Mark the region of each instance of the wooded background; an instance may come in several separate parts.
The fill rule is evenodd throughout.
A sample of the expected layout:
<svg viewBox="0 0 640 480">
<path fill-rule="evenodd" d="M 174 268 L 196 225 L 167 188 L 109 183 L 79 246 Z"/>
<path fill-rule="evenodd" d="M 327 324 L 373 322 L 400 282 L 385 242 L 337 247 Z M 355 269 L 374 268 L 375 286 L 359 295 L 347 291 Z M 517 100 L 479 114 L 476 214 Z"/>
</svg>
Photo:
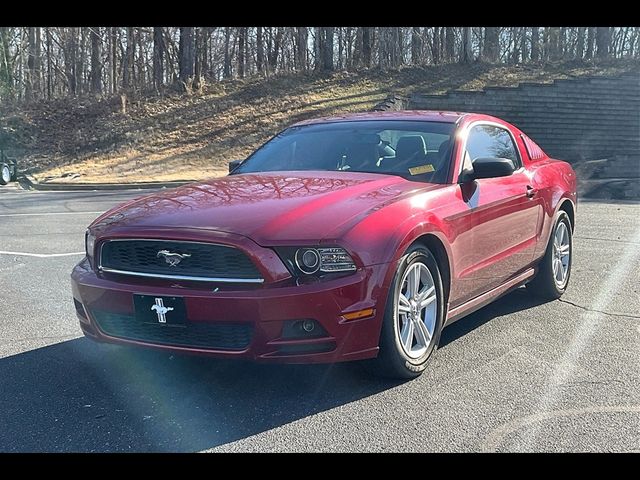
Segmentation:
<svg viewBox="0 0 640 480">
<path fill-rule="evenodd" d="M 188 91 L 197 90 L 206 83 L 228 78 L 240 78 L 257 73 L 268 75 L 279 72 L 306 71 L 356 70 L 375 67 L 396 68 L 406 65 L 422 65 L 477 61 L 511 64 L 572 59 L 596 60 L 611 57 L 640 57 L 640 27 L 0 27 L 0 101 L 29 101 L 87 94 L 111 94 L 123 91 L 159 91 L 170 86 Z"/>
</svg>

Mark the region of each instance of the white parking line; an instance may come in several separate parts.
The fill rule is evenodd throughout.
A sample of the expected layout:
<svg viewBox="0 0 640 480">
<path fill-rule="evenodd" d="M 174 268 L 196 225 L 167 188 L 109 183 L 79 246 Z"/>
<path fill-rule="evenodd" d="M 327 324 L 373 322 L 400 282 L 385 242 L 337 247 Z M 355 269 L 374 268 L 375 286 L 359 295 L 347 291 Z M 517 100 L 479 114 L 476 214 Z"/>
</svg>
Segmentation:
<svg viewBox="0 0 640 480">
<path fill-rule="evenodd" d="M 0 217 L 7 217 L 28 216 L 39 216 L 62 215 L 66 215 L 95 214 L 99 214 L 104 212 L 102 211 L 84 211 L 80 212 L 55 212 L 33 213 L 24 213 L 4 214 L 0 214 Z"/>
<path fill-rule="evenodd" d="M 41 258 L 63 257 L 68 256 L 80 255 L 84 255 L 86 253 L 84 252 L 58 253 L 50 254 L 43 254 L 22 252 L 0 251 L 0 255 L 8 255 L 23 256 Z"/>
</svg>

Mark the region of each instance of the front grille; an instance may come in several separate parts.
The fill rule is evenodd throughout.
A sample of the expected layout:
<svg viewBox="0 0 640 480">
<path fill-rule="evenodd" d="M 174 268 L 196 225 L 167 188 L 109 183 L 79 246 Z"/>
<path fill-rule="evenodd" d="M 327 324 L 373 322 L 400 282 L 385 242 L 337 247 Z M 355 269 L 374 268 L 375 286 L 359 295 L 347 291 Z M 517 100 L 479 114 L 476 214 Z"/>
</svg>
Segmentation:
<svg viewBox="0 0 640 480">
<path fill-rule="evenodd" d="M 262 282 L 261 275 L 252 261 L 241 251 L 233 247 L 205 243 L 178 241 L 146 240 L 111 240 L 103 244 L 100 255 L 100 268 L 105 271 L 112 271 L 134 275 L 192 279 L 215 280 L 235 279 Z M 176 261 L 173 266 L 167 261 Z"/>
<path fill-rule="evenodd" d="M 237 351 L 246 349 L 250 345 L 252 334 L 252 325 L 245 323 L 187 323 L 185 327 L 162 324 L 143 323 L 131 315 L 94 310 L 92 314 L 100 329 L 107 335 L 124 339 L 143 341 L 148 343 L 172 346 L 193 347 L 216 350 L 233 350 Z"/>
</svg>

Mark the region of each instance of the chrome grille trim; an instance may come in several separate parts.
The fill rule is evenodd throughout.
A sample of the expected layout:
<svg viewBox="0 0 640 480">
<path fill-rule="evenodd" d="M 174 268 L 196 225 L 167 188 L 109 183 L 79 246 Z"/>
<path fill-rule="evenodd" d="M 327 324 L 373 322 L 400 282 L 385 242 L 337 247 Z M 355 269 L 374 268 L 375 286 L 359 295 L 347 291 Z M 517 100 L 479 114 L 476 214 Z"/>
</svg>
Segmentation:
<svg viewBox="0 0 640 480">
<path fill-rule="evenodd" d="M 238 250 L 236 247 L 228 245 L 211 242 L 202 242 L 171 239 L 173 240 L 146 238 L 122 238 L 120 239 L 109 239 L 101 242 L 99 251 L 97 269 L 102 272 L 130 276 L 149 278 L 154 278 L 176 280 L 205 282 L 218 283 L 231 283 L 260 284 L 264 283 L 264 278 L 245 278 L 223 277 L 213 277 L 180 275 L 175 275 L 156 273 L 150 273 L 122 270 L 102 266 L 102 251 L 105 244 L 113 242 L 147 241 L 160 242 L 174 242 L 187 243 L 228 248 Z"/>
</svg>

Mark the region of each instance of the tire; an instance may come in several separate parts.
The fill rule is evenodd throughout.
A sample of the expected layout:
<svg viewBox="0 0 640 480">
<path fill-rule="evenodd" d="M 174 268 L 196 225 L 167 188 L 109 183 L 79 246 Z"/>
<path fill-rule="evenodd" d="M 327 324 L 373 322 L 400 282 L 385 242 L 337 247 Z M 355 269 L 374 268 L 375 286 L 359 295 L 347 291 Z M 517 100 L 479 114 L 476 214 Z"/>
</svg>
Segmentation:
<svg viewBox="0 0 640 480">
<path fill-rule="evenodd" d="M 11 173 L 11 170 L 8 164 L 4 163 L 0 164 L 0 185 L 5 185 L 10 182 L 12 177 Z"/>
<path fill-rule="evenodd" d="M 553 300 L 561 297 L 566 290 L 570 277 L 571 271 L 573 247 L 571 222 L 566 212 L 560 211 L 553 227 L 545 253 L 539 264 L 539 268 L 536 275 L 526 286 L 528 291 L 534 295 L 544 299 Z M 561 249 L 559 251 L 556 245 L 560 245 Z M 566 256 L 562 253 L 566 248 Z M 558 269 L 554 271 L 554 266 Z M 557 236 L 561 237 L 558 241 Z"/>
<path fill-rule="evenodd" d="M 370 371 L 377 375 L 402 379 L 411 379 L 420 375 L 425 369 L 439 342 L 444 316 L 444 300 L 441 276 L 435 259 L 431 252 L 422 245 L 417 244 L 410 247 L 399 262 L 388 296 L 380 338 L 379 356 L 368 364 Z M 409 283 L 415 284 L 415 278 L 418 278 L 418 293 L 422 293 L 422 300 L 427 305 L 420 309 L 416 308 Z M 425 342 L 427 333 L 431 335 L 429 341 Z M 401 294 L 405 300 L 400 307 Z M 406 313 L 400 313 L 401 309 L 407 309 Z M 418 277 L 415 273 L 416 268 L 419 272 Z M 419 313 L 420 319 L 416 319 Z"/>
</svg>

